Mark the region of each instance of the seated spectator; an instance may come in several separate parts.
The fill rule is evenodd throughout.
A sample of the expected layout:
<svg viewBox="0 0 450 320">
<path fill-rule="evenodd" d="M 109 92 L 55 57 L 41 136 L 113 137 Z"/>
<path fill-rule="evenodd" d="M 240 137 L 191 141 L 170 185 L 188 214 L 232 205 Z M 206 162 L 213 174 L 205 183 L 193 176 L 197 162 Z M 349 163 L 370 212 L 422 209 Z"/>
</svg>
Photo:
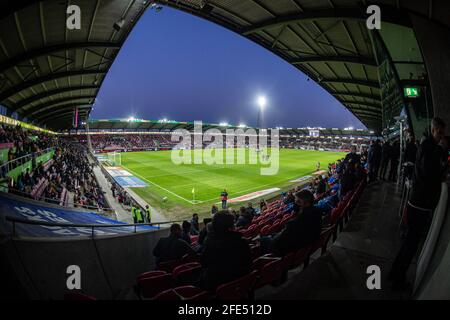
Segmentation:
<svg viewBox="0 0 450 320">
<path fill-rule="evenodd" d="M 236 225 L 237 228 L 246 227 L 252 222 L 253 216 L 250 211 L 246 208 L 241 206 L 239 216 L 237 220 Z"/>
<path fill-rule="evenodd" d="M 322 226 L 322 212 L 317 208 L 313 206 L 314 202 L 314 196 L 309 190 L 303 190 L 295 194 L 295 201 L 299 208 L 295 218 L 287 223 L 285 228 L 279 233 L 270 238 L 270 237 L 261 238 L 261 244 L 263 251 L 268 251 L 281 256 L 293 251 L 298 250 L 313 243 L 319 239 Z"/>
<path fill-rule="evenodd" d="M 247 209 L 246 209 L 249 215 L 249 217 L 250 215 L 252 219 L 256 213 L 256 210 L 253 208 L 252 203 L 248 203 L 247 205 Z"/>
<path fill-rule="evenodd" d="M 261 199 L 260 204 L 260 213 L 262 213 L 267 207 L 267 202 L 263 199 Z"/>
<path fill-rule="evenodd" d="M 226 211 L 221 211 L 214 216 L 212 224 L 213 233 L 206 238 L 205 247 L 201 259 L 203 270 L 200 281 L 200 286 L 205 289 L 210 290 L 215 290 L 219 285 L 236 279 L 251 272 L 252 257 L 248 243 L 243 239 L 240 233 L 233 231 L 233 216 Z"/>
<path fill-rule="evenodd" d="M 199 233 L 199 218 L 197 213 L 194 213 L 192 218 L 191 221 L 191 229 L 190 231 L 191 235 L 198 235 Z"/>
<path fill-rule="evenodd" d="M 185 240 L 188 244 L 191 244 L 190 232 L 191 228 L 191 223 L 187 221 L 183 221 L 182 224 L 182 232 L 181 239 Z"/>
<path fill-rule="evenodd" d="M 162 238 L 159 240 L 153 251 L 153 254 L 156 258 L 156 262 L 158 263 L 181 259 L 184 255 L 190 253 L 194 253 L 193 249 L 190 246 L 187 242 L 181 239 L 182 230 L 179 224 L 173 224 L 170 228 L 170 234 L 168 237 Z"/>
<path fill-rule="evenodd" d="M 211 225 L 212 219 L 210 218 L 204 218 L 203 221 L 204 228 L 200 231 L 198 241 L 199 245 L 203 245 L 204 241 L 206 238 L 208 234 L 208 232 L 210 232 L 212 228 L 212 223 Z"/>
<path fill-rule="evenodd" d="M 212 205 L 211 212 L 211 216 L 214 216 L 217 212 L 218 214 L 218 209 L 216 205 Z"/>
</svg>

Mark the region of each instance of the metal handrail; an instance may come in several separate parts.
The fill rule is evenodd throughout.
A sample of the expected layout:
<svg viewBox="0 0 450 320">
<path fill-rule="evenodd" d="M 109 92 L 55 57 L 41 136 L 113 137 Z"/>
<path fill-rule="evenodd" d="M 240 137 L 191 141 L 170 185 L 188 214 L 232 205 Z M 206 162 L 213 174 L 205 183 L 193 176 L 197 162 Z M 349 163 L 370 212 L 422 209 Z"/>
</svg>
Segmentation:
<svg viewBox="0 0 450 320">
<path fill-rule="evenodd" d="M 48 202 L 45 200 L 49 200 L 48 203 L 56 204 L 60 204 L 59 203 L 58 199 L 48 198 L 44 197 L 40 197 L 36 199 L 30 194 L 19 190 L 14 188 L 9 189 L 14 192 L 9 192 L 13 194 L 19 193 L 21 197 L 22 196 L 29 198 L 34 199 L 37 201 L 43 201 Z M 114 212 L 116 211 L 112 208 L 100 208 L 96 206 L 76 204 L 76 205 L 84 209 L 90 209 L 98 211 Z M 60 206 L 58 207 L 69 208 L 78 208 L 74 206 L 73 207 L 67 206 Z"/>
<path fill-rule="evenodd" d="M 29 161 L 39 156 L 47 153 L 53 150 L 55 150 L 55 147 L 49 147 L 49 148 L 28 154 L 24 156 L 11 160 L 0 165 L 0 168 L 6 168 L 5 174 L 6 173 Z M 12 166 L 12 164 L 17 162 L 20 162 L 20 164 L 15 166 Z M 21 160 L 26 158 L 28 160 L 22 161 L 24 160 Z"/>
<path fill-rule="evenodd" d="M 95 228 L 113 228 L 134 227 L 134 232 L 132 233 L 137 233 L 137 227 L 146 226 L 157 226 L 159 230 L 162 225 L 182 222 L 183 220 L 177 220 L 162 222 L 149 223 L 127 224 L 87 224 L 65 223 L 57 223 L 42 221 L 27 220 L 27 219 L 6 216 L 5 219 L 13 224 L 13 236 L 16 236 L 16 224 L 18 223 L 32 225 L 36 225 L 54 227 L 77 228 L 88 228 L 92 229 L 92 237 L 95 237 Z"/>
</svg>

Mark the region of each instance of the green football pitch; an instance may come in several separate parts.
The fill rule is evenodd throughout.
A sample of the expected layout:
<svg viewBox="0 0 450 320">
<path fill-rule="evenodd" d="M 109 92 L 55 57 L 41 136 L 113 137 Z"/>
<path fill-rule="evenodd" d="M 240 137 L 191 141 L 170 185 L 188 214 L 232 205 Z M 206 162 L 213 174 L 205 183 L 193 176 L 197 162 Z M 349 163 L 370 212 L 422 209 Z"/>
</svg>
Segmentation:
<svg viewBox="0 0 450 320">
<path fill-rule="evenodd" d="M 135 152 L 121 153 L 121 166 L 137 177 L 146 182 L 150 186 L 143 188 L 132 188 L 136 193 L 151 204 L 162 209 L 180 211 L 183 207 L 189 211 L 205 208 L 220 201 L 220 194 L 223 189 L 227 189 L 230 199 L 251 193 L 276 187 L 283 189 L 293 185 L 292 180 L 308 175 L 316 171 L 317 162 L 321 162 L 321 168 L 326 170 L 327 165 L 343 157 L 345 153 L 286 149 L 279 149 L 279 171 L 274 175 L 261 175 L 261 167 L 268 167 L 268 165 L 259 164 L 248 164 L 248 150 L 243 151 L 246 153 L 247 164 L 236 164 L 237 160 L 232 164 L 174 164 L 171 159 L 171 151 Z M 236 149 L 235 160 L 238 152 Z M 269 159 L 274 161 L 273 156 Z"/>
</svg>

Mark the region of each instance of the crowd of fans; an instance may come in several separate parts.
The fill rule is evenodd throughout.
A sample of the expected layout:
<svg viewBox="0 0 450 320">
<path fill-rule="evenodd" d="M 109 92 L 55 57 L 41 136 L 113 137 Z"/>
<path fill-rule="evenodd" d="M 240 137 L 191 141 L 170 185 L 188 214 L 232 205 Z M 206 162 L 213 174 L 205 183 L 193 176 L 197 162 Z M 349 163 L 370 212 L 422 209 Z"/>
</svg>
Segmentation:
<svg viewBox="0 0 450 320">
<path fill-rule="evenodd" d="M 91 136 L 91 140 L 92 148 L 96 151 L 121 151 L 144 150 L 160 148 L 168 148 L 173 147 L 177 143 L 170 140 L 170 135 L 158 134 L 96 134 Z"/>
<path fill-rule="evenodd" d="M 25 130 L 19 126 L 12 126 L 0 125 L 0 145 L 2 145 L 2 149 L 8 149 L 8 151 L 6 159 L 0 159 L 4 163 L 18 159 L 30 154 L 36 153 L 56 145 L 56 140 L 52 135 L 33 131 Z M 22 164 L 26 159 L 12 164 L 15 167 Z M 12 165 L 9 169 L 13 169 Z M 6 173 L 2 172 L 2 176 Z"/>
<path fill-rule="evenodd" d="M 108 207 L 104 195 L 94 176 L 91 165 L 88 160 L 85 148 L 82 146 L 74 144 L 70 144 L 60 141 L 54 144 L 56 148 L 53 158 L 44 163 L 33 163 L 34 170 L 28 169 L 20 174 L 15 182 L 11 177 L 8 182 L 8 188 L 9 192 L 27 196 L 38 199 L 42 199 L 48 202 L 67 205 L 69 201 L 68 197 L 71 192 L 73 195 L 73 203 L 74 207 L 95 208 L 100 209 Z"/>
</svg>

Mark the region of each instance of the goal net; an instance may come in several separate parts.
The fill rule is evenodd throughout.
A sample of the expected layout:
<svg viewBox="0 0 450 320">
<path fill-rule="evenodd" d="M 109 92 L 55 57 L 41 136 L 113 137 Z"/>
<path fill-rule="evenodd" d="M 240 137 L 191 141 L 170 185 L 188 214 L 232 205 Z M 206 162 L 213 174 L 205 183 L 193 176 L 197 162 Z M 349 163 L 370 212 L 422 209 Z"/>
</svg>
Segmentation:
<svg viewBox="0 0 450 320">
<path fill-rule="evenodd" d="M 121 153 L 115 152 L 111 152 L 107 154 L 107 162 L 112 166 L 121 166 Z"/>
</svg>

